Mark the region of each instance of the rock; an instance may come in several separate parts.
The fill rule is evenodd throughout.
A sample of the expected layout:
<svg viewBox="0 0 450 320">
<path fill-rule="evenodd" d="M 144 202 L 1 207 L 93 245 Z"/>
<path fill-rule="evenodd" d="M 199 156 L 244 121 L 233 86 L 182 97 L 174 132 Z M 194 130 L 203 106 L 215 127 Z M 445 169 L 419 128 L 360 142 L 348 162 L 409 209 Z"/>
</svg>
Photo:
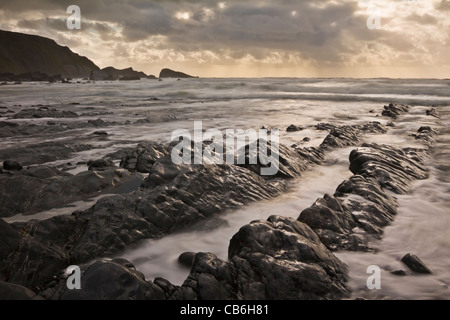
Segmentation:
<svg viewBox="0 0 450 320">
<path fill-rule="evenodd" d="M 115 259 L 110 261 L 98 261 L 92 264 L 81 277 L 81 290 L 66 290 L 61 297 L 61 300 L 161 300 L 165 298 L 163 290 L 158 286 L 151 282 L 145 281 L 144 275 L 135 269 L 135 267 L 128 261 L 124 259 Z"/>
<path fill-rule="evenodd" d="M 89 197 L 98 195 L 99 192 L 109 190 L 121 185 L 132 179 L 131 174 L 123 170 L 116 170 L 104 167 L 91 167 L 97 171 L 87 171 L 74 175 L 68 174 L 51 167 L 35 167 L 15 173 L 11 176 L 4 175 L 0 175 L 0 203 L 2 203 L 0 210 L 0 217 L 8 217 L 20 213 L 27 215 L 36 213 L 42 211 L 60 207 L 73 202 Z"/>
<path fill-rule="evenodd" d="M 38 296 L 37 294 L 29 289 L 19 285 L 6 282 L 0 281 L 0 300 L 7 300 L 11 301 L 12 300 L 43 300 L 43 298 Z"/>
<path fill-rule="evenodd" d="M 92 125 L 96 127 L 100 127 L 105 125 L 106 124 L 105 121 L 99 118 L 95 120 L 88 120 L 88 124 Z"/>
<path fill-rule="evenodd" d="M 353 150 L 350 155 L 350 169 L 355 175 L 340 184 L 333 196 L 327 195 L 317 201 L 310 207 L 302 211 L 298 220 L 310 226 L 318 235 L 323 243 L 331 250 L 343 249 L 348 250 L 369 250 L 368 241 L 373 238 L 380 238 L 383 232 L 383 228 L 393 221 L 396 214 L 397 200 L 383 189 L 387 189 L 399 194 L 406 194 L 412 181 L 416 179 L 424 179 L 428 176 L 424 164 L 428 154 L 427 150 L 410 148 L 400 149 L 384 145 L 370 144 L 363 144 L 361 148 Z"/>
<path fill-rule="evenodd" d="M 400 269 L 398 270 L 391 271 L 391 275 L 392 274 L 400 276 L 405 276 L 408 274 L 403 270 Z"/>
<path fill-rule="evenodd" d="M 10 253 L 19 246 L 19 235 L 17 231 L 9 224 L 4 221 L 4 220 L 0 218 L 0 260 L 5 261 Z M 0 270 L 1 270 L 7 266 L 2 263 Z"/>
<path fill-rule="evenodd" d="M 14 115 L 12 119 L 22 119 L 43 118 L 77 118 L 78 114 L 74 112 L 65 110 L 61 111 L 53 108 L 41 107 L 37 109 L 33 108 L 29 109 L 24 109 Z"/>
<path fill-rule="evenodd" d="M 333 128 L 328 136 L 324 140 L 320 146 L 321 149 L 328 150 L 350 146 L 355 144 L 359 139 L 358 135 L 358 131 L 355 127 L 349 126 L 342 126 Z"/>
<path fill-rule="evenodd" d="M 116 166 L 115 165 L 114 162 L 111 161 L 106 159 L 100 159 L 96 160 L 90 160 L 87 164 L 89 168 L 87 169 L 90 170 L 104 170 L 108 168 L 112 168 Z"/>
<path fill-rule="evenodd" d="M 337 126 L 327 123 L 320 123 L 315 126 L 317 130 L 322 130 L 326 131 L 330 130 L 330 131 L 334 129 Z"/>
<path fill-rule="evenodd" d="M 128 68 L 120 70 L 113 67 L 107 67 L 101 70 L 101 72 L 107 75 L 106 78 L 100 79 L 99 79 L 99 75 L 94 74 L 95 78 L 90 80 L 94 80 L 118 80 L 117 79 L 126 81 L 129 80 L 139 80 L 142 78 L 146 78 L 147 76 L 145 73 L 136 71 L 132 68 Z"/>
<path fill-rule="evenodd" d="M 429 153 L 426 149 L 408 148 L 400 149 L 385 145 L 371 144 L 363 144 L 362 147 L 352 151 L 350 155 L 350 169 L 352 173 L 374 178 L 379 181 L 381 186 L 394 192 L 400 194 L 407 194 L 410 182 L 417 179 L 424 179 L 428 177 L 427 171 L 424 165 L 426 159 Z"/>
<path fill-rule="evenodd" d="M 19 124 L 12 122 L 4 121 L 0 121 L 0 128 L 3 127 L 18 127 L 19 125 Z"/>
<path fill-rule="evenodd" d="M 195 258 L 196 253 L 194 252 L 183 252 L 178 258 L 178 262 L 182 265 L 190 269 L 191 268 Z"/>
<path fill-rule="evenodd" d="M 58 176 L 66 176 L 62 172 L 55 167 L 32 167 L 23 172 L 23 174 L 32 177 L 42 179 L 46 179 Z"/>
<path fill-rule="evenodd" d="M 430 269 L 415 255 L 408 253 L 400 260 L 413 271 L 417 273 L 427 274 L 431 274 L 432 273 Z"/>
<path fill-rule="evenodd" d="M 216 257 L 214 254 L 208 253 L 198 253 L 195 257 L 191 271 L 188 277 L 183 284 L 181 288 L 181 292 L 183 300 L 234 300 L 238 299 L 238 294 L 236 286 L 237 275 L 233 266 L 233 265 Z"/>
<path fill-rule="evenodd" d="M 400 114 L 404 112 L 409 112 L 409 107 L 404 105 L 392 104 L 392 103 L 387 106 L 384 106 L 384 110 L 382 113 L 383 116 L 392 117 L 390 118 L 397 119 Z"/>
<path fill-rule="evenodd" d="M 413 134 L 410 136 L 414 136 L 416 140 L 420 140 L 426 144 L 430 146 L 434 144 L 435 142 L 434 136 L 437 134 L 437 131 L 433 130 L 431 127 L 427 126 L 423 126 L 418 129 L 417 134 Z"/>
<path fill-rule="evenodd" d="M 434 131 L 431 127 L 427 126 L 423 126 L 419 128 L 418 131 L 420 133 L 430 132 L 434 132 Z"/>
<path fill-rule="evenodd" d="M 121 156 L 120 166 L 126 169 L 131 171 L 135 171 L 143 173 L 148 173 L 152 171 L 152 168 L 157 159 L 161 158 L 170 154 L 168 147 L 160 144 L 152 143 L 145 144 L 140 144 L 135 148 L 126 150 L 124 155 Z"/>
<path fill-rule="evenodd" d="M 304 130 L 302 129 L 305 129 L 300 126 L 297 126 L 292 124 L 285 130 L 288 132 L 294 132 Z"/>
<path fill-rule="evenodd" d="M 229 251 L 229 262 L 224 261 L 209 253 L 197 253 L 189 276 L 180 289 L 184 299 L 213 300 L 219 299 L 224 300 L 234 299 L 256 300 L 337 299 L 348 296 L 349 292 L 346 282 L 347 269 L 345 265 L 323 246 L 316 234 L 306 225 L 289 218 L 272 216 L 266 221 L 255 221 L 243 227 L 235 234 L 230 242 Z"/>
<path fill-rule="evenodd" d="M 11 147 L 9 148 L 0 150 L 0 158 L 5 159 L 14 159 L 23 165 L 33 164 L 34 165 L 49 162 L 51 162 L 69 157 L 72 153 L 83 151 L 91 150 L 93 146 L 82 144 L 83 145 L 75 144 L 70 144 L 65 141 L 58 142 L 52 141 L 51 142 L 47 142 L 24 146 Z"/>
<path fill-rule="evenodd" d="M 96 131 L 92 133 L 94 134 L 93 135 L 103 136 L 107 136 L 109 134 L 105 131 Z"/>
<path fill-rule="evenodd" d="M 189 75 L 181 72 L 171 70 L 166 68 L 167 69 L 162 69 L 159 75 L 159 78 L 196 78 L 194 77 Z"/>
<path fill-rule="evenodd" d="M 3 163 L 3 169 L 7 170 L 18 171 L 22 170 L 23 169 L 22 165 L 15 161 L 9 160 L 5 160 Z"/>
<path fill-rule="evenodd" d="M 438 110 L 437 112 L 435 108 L 430 108 L 432 109 L 426 110 L 426 115 L 428 116 L 432 116 L 438 118 L 439 118 L 439 115 Z"/>
<path fill-rule="evenodd" d="M 370 122 L 364 125 L 340 126 L 335 126 L 322 142 L 320 146 L 321 149 L 329 151 L 335 148 L 341 148 L 351 146 L 356 144 L 361 141 L 362 135 L 367 133 L 374 134 L 385 133 L 388 131 L 378 122 Z"/>
<path fill-rule="evenodd" d="M 350 293 L 346 283 L 347 267 L 330 252 L 325 247 L 314 232 L 308 226 L 293 219 L 276 216 L 270 216 L 267 221 L 255 221 L 243 227 L 235 234 L 230 242 L 229 251 L 229 258 L 237 274 L 237 293 L 244 299 L 294 300 L 305 299 L 338 299 L 346 296 Z"/>
<path fill-rule="evenodd" d="M 260 139 L 242 148 L 237 152 L 240 154 L 245 154 L 245 164 L 239 164 L 237 165 L 248 169 L 261 176 L 262 168 L 267 168 L 269 163 L 273 167 L 273 158 L 278 157 L 279 162 L 278 167 L 274 175 L 266 176 L 272 178 L 276 177 L 291 178 L 299 176 L 312 162 L 316 163 L 321 160 L 321 152 L 308 152 L 308 149 L 300 149 L 292 150 L 284 145 L 279 143 L 277 156 L 271 153 L 272 159 L 268 158 L 263 163 L 259 154 L 259 150 L 263 142 L 267 147 L 270 150 L 272 146 L 271 142 Z M 257 159 L 257 164 L 250 164 L 250 158 Z"/>
<path fill-rule="evenodd" d="M 365 251 L 368 247 L 368 240 L 360 235 L 353 233 L 353 229 L 358 226 L 350 211 L 343 208 L 340 200 L 329 195 L 325 195 L 324 197 L 319 199 L 310 207 L 302 211 L 297 221 L 305 223 L 315 231 L 320 238 L 323 244 L 330 250 L 336 250 L 340 249 L 356 251 Z"/>
<path fill-rule="evenodd" d="M 303 139 L 304 142 L 308 142 L 312 140 L 310 139 L 312 138 L 306 137 Z"/>
</svg>

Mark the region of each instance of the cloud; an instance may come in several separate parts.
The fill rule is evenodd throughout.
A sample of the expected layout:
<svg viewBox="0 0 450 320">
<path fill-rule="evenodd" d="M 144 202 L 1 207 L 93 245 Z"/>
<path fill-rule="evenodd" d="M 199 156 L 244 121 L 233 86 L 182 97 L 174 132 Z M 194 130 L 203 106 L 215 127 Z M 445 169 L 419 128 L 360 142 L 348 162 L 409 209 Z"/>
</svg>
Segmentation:
<svg viewBox="0 0 450 320">
<path fill-rule="evenodd" d="M 448 20 L 449 1 L 433 0 L 428 1 L 350 0 L 337 1 L 333 0 L 304 1 L 292 0 L 252 0 L 248 1 L 172 0 L 78 0 L 76 4 L 80 6 L 82 14 L 82 30 L 74 32 L 65 29 L 65 20 L 69 15 L 64 11 L 74 0 L 2 0 L 0 6 L 1 26 L 19 31 L 37 34 L 60 40 L 83 54 L 89 53 L 100 64 L 113 64 L 116 56 L 119 64 L 128 59 L 129 64 L 137 64 L 143 68 L 153 68 L 156 63 L 176 63 L 197 68 L 215 65 L 277 66 L 295 69 L 299 66 L 319 69 L 375 66 L 388 68 L 396 65 L 416 67 L 418 63 L 424 61 L 428 64 L 450 64 L 443 58 L 449 51 L 450 24 Z M 382 30 L 370 30 L 365 26 L 374 6 L 379 10 Z M 86 48 L 80 45 L 86 43 L 90 44 Z"/>
</svg>

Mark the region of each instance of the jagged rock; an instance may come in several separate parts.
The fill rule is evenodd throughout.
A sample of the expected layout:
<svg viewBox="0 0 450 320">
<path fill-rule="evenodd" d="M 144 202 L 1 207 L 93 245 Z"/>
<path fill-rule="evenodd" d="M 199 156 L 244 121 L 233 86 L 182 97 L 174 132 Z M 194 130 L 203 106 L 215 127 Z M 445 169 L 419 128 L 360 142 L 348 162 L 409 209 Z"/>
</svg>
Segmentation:
<svg viewBox="0 0 450 320">
<path fill-rule="evenodd" d="M 325 195 L 324 197 L 319 199 L 310 207 L 302 211 L 297 221 L 305 223 L 313 229 L 320 238 L 322 242 L 328 249 L 333 250 L 341 249 L 357 251 L 362 251 L 367 250 L 368 246 L 367 239 L 359 234 L 353 233 L 353 229 L 359 226 L 349 211 L 343 208 L 339 200 L 329 195 Z"/>
<path fill-rule="evenodd" d="M 418 129 L 417 134 L 412 134 L 413 138 L 414 136 L 416 140 L 420 140 L 424 142 L 429 145 L 433 145 L 435 142 L 434 136 L 437 134 L 437 131 L 428 126 L 423 126 Z"/>
<path fill-rule="evenodd" d="M 3 169 L 8 170 L 19 171 L 23 169 L 23 166 L 17 162 L 12 160 L 5 160 L 3 163 Z"/>
<path fill-rule="evenodd" d="M 330 131 L 334 129 L 337 126 L 327 123 L 320 123 L 315 126 L 317 130 L 321 130 L 326 131 L 330 130 Z"/>
<path fill-rule="evenodd" d="M 426 115 L 428 116 L 432 116 L 438 118 L 439 118 L 439 114 L 437 110 L 434 108 L 430 108 L 432 109 L 426 110 Z"/>
<path fill-rule="evenodd" d="M 329 251 L 325 247 L 314 232 L 306 225 L 293 219 L 276 216 L 272 216 L 266 221 L 255 221 L 243 227 L 235 234 L 230 242 L 229 251 L 229 262 L 224 261 L 209 253 L 201 253 L 197 254 L 189 276 L 180 289 L 184 299 L 214 300 L 219 299 L 273 300 L 324 299 L 338 299 L 346 296 L 350 293 L 346 283 L 347 267 Z"/>
<path fill-rule="evenodd" d="M 308 226 L 293 219 L 276 216 L 270 216 L 267 221 L 255 221 L 243 227 L 235 234 L 230 242 L 229 251 L 229 258 L 237 274 L 237 289 L 238 295 L 245 299 L 252 299 L 256 300 L 263 299 L 279 300 L 292 299 L 331 299 L 342 298 L 349 293 L 346 283 L 346 266 L 329 251 L 320 241 L 316 234 Z"/>
<path fill-rule="evenodd" d="M 144 144 L 139 144 L 136 148 L 127 150 L 125 155 L 123 155 L 119 166 L 131 171 L 135 171 L 143 173 L 148 173 L 152 171 L 152 168 L 157 159 L 161 158 L 170 154 L 169 149 L 166 145 L 151 143 Z"/>
<path fill-rule="evenodd" d="M 208 253 L 198 253 L 195 257 L 190 274 L 181 287 L 181 291 L 183 299 L 188 300 L 234 300 L 238 298 L 236 291 L 236 274 L 233 265 L 216 257 L 214 254 Z"/>
<path fill-rule="evenodd" d="M 415 255 L 408 253 L 400 260 L 413 271 L 417 273 L 427 274 L 431 274 L 432 273 L 430 269 Z"/>
<path fill-rule="evenodd" d="M 317 201 L 309 208 L 302 211 L 298 220 L 307 224 L 317 233 L 324 244 L 331 250 L 343 249 L 348 250 L 369 250 L 368 241 L 373 237 L 380 238 L 383 232 L 383 228 L 391 222 L 396 214 L 397 200 L 383 189 L 387 189 L 399 194 L 404 194 L 408 192 L 410 183 L 416 179 L 424 179 L 428 176 L 423 164 L 428 155 L 427 150 L 410 148 L 400 149 L 384 145 L 370 144 L 363 144 L 361 148 L 353 150 L 350 155 L 350 169 L 355 175 L 338 186 L 334 196 L 326 195 Z"/>
<path fill-rule="evenodd" d="M 384 110 L 382 113 L 383 116 L 392 117 L 390 118 L 397 119 L 400 114 L 404 112 L 409 112 L 409 107 L 404 105 L 394 104 L 393 105 L 392 103 L 387 106 L 384 106 Z"/>
<path fill-rule="evenodd" d="M 342 126 L 338 127 L 332 128 L 330 133 L 324 140 L 320 146 L 321 149 L 330 150 L 334 148 L 340 148 L 353 145 L 359 141 L 358 133 L 357 129 L 353 126 Z"/>
<path fill-rule="evenodd" d="M 362 147 L 352 151 L 350 155 L 350 169 L 353 173 L 376 179 L 380 184 L 380 186 L 399 194 L 406 194 L 408 191 L 408 186 L 411 181 L 418 179 L 424 179 L 428 177 L 427 171 L 424 165 L 425 160 L 429 155 L 425 149 L 409 148 L 405 148 L 401 149 L 385 145 L 373 144 L 363 144 Z"/>
<path fill-rule="evenodd" d="M 292 124 L 285 130 L 288 132 L 294 132 L 303 130 L 305 128 L 300 127 L 302 126 L 297 126 L 293 124 Z"/>
<path fill-rule="evenodd" d="M 321 158 L 322 154 L 319 152 L 308 152 L 314 149 L 305 150 L 301 149 L 292 150 L 284 145 L 279 143 L 278 148 L 278 153 L 269 152 L 271 157 L 261 158 L 259 151 L 263 142 L 267 149 L 271 150 L 272 146 L 271 142 L 267 142 L 259 139 L 258 140 L 250 144 L 239 150 L 238 154 L 245 154 L 244 163 L 246 164 L 239 164 L 237 165 L 248 169 L 260 175 L 262 168 L 266 168 L 272 166 L 277 166 L 274 159 L 278 159 L 278 170 L 274 170 L 275 174 L 266 176 L 270 178 L 278 177 L 289 178 L 293 178 L 298 176 L 312 163 L 317 163 Z M 257 159 L 257 164 L 250 164 L 250 159 Z"/>
<path fill-rule="evenodd" d="M 378 122 L 371 122 L 364 125 L 341 126 L 337 126 L 331 129 L 330 133 L 324 140 L 320 146 L 321 149 L 326 150 L 330 150 L 336 148 L 341 148 L 355 145 L 361 141 L 362 135 L 368 133 L 372 134 L 379 133 L 386 133 L 386 128 Z"/>
<path fill-rule="evenodd" d="M 143 274 L 136 270 L 134 266 L 128 261 L 124 259 L 116 259 L 109 261 L 98 261 L 91 265 L 82 276 L 81 281 L 81 290 L 66 290 L 61 297 L 61 300 L 161 300 L 165 298 L 163 290 L 158 286 L 151 282 L 146 282 Z"/>
</svg>

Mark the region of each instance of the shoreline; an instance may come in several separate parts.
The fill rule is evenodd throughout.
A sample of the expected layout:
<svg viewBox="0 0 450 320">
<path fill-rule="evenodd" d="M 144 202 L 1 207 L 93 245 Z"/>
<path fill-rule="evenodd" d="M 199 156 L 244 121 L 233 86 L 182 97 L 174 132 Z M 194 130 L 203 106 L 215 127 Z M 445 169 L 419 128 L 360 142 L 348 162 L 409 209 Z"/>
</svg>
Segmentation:
<svg viewBox="0 0 450 320">
<path fill-rule="evenodd" d="M 300 170 L 301 166 L 293 171 L 291 170 L 297 166 L 293 164 L 299 159 L 293 160 L 300 155 L 304 160 L 302 161 L 311 162 L 316 162 L 320 163 L 321 159 L 323 159 L 323 155 L 322 153 L 337 147 L 346 147 L 357 144 L 360 141 L 358 136 L 362 133 L 368 131 L 368 132 L 372 131 L 376 133 L 377 132 L 381 133 L 386 132 L 384 128 L 379 127 L 379 125 L 375 123 L 374 125 L 370 125 L 366 127 L 362 126 L 358 126 L 336 127 L 331 131 L 332 133 L 327 136 L 319 149 L 315 150 L 311 149 L 304 149 L 300 148 L 295 150 L 297 151 L 297 156 L 295 156 L 291 153 L 289 153 L 293 151 L 288 151 L 288 149 L 282 150 L 282 153 L 286 155 L 288 160 L 287 163 L 292 163 L 287 167 L 285 172 L 291 172 L 290 175 L 297 176 L 301 171 L 301 170 L 306 170 L 307 166 L 305 166 Z M 207 255 L 197 256 L 196 261 L 195 267 L 191 268 L 193 273 L 191 278 L 191 280 L 198 283 L 198 278 L 203 273 L 195 271 L 198 265 L 208 266 L 209 269 L 211 263 L 216 264 L 219 260 L 215 256 Z M 129 271 L 131 267 L 128 262 L 126 263 L 122 261 L 117 262 L 101 262 L 98 266 L 101 270 L 104 266 L 109 269 L 114 270 L 118 268 L 122 270 L 128 276 L 132 277 L 132 279 L 136 280 L 136 274 L 132 275 Z M 337 274 L 333 274 L 331 279 L 335 279 L 329 281 L 338 281 L 338 286 L 342 288 L 336 292 L 336 297 L 345 297 L 348 293 L 346 288 L 345 290 L 346 285 L 345 276 L 340 276 Z M 277 225 L 285 225 L 287 226 L 282 228 L 291 228 L 295 225 L 297 229 L 299 226 L 297 222 L 292 225 L 293 221 L 289 220 L 283 220 L 283 218 L 278 218 L 274 217 L 268 220 L 269 225 L 266 227 L 272 228 L 269 224 L 274 223 Z M 43 289 L 38 283 L 32 284 L 32 282 L 27 284 L 33 286 L 38 286 L 35 288 L 40 288 L 37 292 L 43 292 L 47 290 L 46 294 L 47 296 L 50 294 L 49 291 L 53 292 L 53 295 L 48 296 L 53 298 L 55 294 L 58 295 L 58 290 L 61 291 L 61 282 L 64 282 L 64 277 L 59 279 L 60 284 L 58 289 L 54 290 L 44 285 Z M 169 291 L 173 294 L 175 291 L 178 292 L 177 295 L 184 290 L 182 286 L 180 290 L 180 287 L 175 287 L 166 283 L 165 283 L 163 292 L 164 292 L 166 299 Z M 195 289 L 195 285 L 190 285 L 189 294 L 185 292 L 181 295 L 185 297 L 193 297 L 192 294 L 196 293 L 197 297 L 202 294 L 201 293 L 199 288 Z M 320 239 L 319 241 L 316 235 L 313 238 L 316 244 L 313 246 L 320 247 L 319 251 L 326 255 L 327 249 L 322 245 Z M 15 228 L 20 228 L 18 229 L 26 228 L 22 230 L 29 230 L 29 227 L 27 227 L 23 224 L 16 224 Z M 322 227 L 316 223 L 309 220 L 309 225 L 314 225 L 318 230 L 322 230 Z M 312 230 L 308 228 L 301 232 L 308 234 L 309 238 L 313 232 L 315 234 Z M 245 296 L 247 291 L 242 291 L 245 293 L 241 293 L 242 289 L 239 289 L 240 294 L 236 293 L 237 292 L 233 293 L 236 298 L 242 294 Z M 337 269 L 341 269 L 340 272 L 344 275 L 346 271 L 345 270 L 345 266 L 341 266 Z M 75 213 L 75 220 L 76 220 L 83 216 L 82 213 Z M 398 112 L 394 105 L 385 110 L 391 109 L 390 111 Z M 395 189 L 398 190 L 405 191 L 406 183 L 405 186 L 400 186 Z M 66 297 L 78 298 L 76 294 L 71 296 L 71 293 L 68 293 Z M 322 241 L 327 242 L 329 239 L 325 235 L 325 239 L 322 233 Z M 163 156 L 166 150 L 159 149 L 162 154 L 159 154 L 159 156 Z M 328 249 L 335 249 L 329 242 L 328 245 Z M 144 146 L 144 150 L 149 147 L 151 151 L 154 146 Z M 79 293 L 82 294 L 88 295 L 91 294 L 88 290 L 83 293 Z M 368 145 L 365 147 L 373 147 L 378 148 L 376 145 Z M 229 267 L 231 266 L 225 262 L 220 262 L 220 264 L 224 264 Z M 157 285 L 154 283 L 149 285 L 154 289 L 155 289 L 154 285 Z M 338 263 L 337 261 L 331 262 L 333 259 L 327 261 L 331 263 Z M 57 224 L 59 219 L 57 218 L 53 220 Z M 89 260 L 99 255 L 97 254 L 89 258 Z M 234 176 L 238 172 L 242 172 L 242 170 L 238 170 L 237 172 L 233 173 Z M 217 209 L 214 209 L 210 212 L 213 213 L 217 211 Z M 435 134 L 431 131 L 428 131 L 430 135 Z M 85 273 L 89 271 L 89 268 L 86 272 L 86 266 L 84 266 Z M 415 176 L 415 178 L 420 177 L 424 177 L 419 174 L 418 176 Z M 72 222 L 76 227 L 77 223 L 76 221 Z M 142 286 L 147 287 L 147 284 L 152 282 L 143 282 L 148 283 Z M 34 228 L 39 227 L 39 224 L 32 227 Z M 158 161 L 158 157 L 153 160 L 153 161 Z M 81 263 L 86 258 L 81 258 Z M 72 256 L 71 261 L 77 261 L 72 259 L 75 256 Z M 32 238 L 33 238 L 33 234 L 29 234 Z M 160 280 L 158 285 L 162 285 Z M 250 296 L 250 298 L 255 298 L 255 296 Z M 131 150 L 132 154 L 136 151 Z M 214 274 L 215 271 L 209 270 Z M 294 277 L 297 281 L 298 276 Z M 159 295 L 160 299 L 164 296 Z M 152 164 L 150 160 L 150 165 L 151 163 L 152 167 L 154 162 Z M 326 198 L 328 202 L 330 198 Z M 141 239 L 140 235 L 137 239 Z M 73 247 L 73 245 L 69 245 L 69 247 Z M 61 252 L 64 257 L 63 250 Z M 255 177 L 250 180 L 255 180 Z M 334 207 L 335 205 L 328 204 Z M 65 247 L 69 244 L 64 244 Z M 232 299 L 232 296 L 227 297 Z M 321 296 L 316 296 L 317 299 Z M 148 150 L 147 150 L 143 152 L 148 152 Z M 313 158 L 310 158 L 313 154 Z M 169 165 L 166 162 L 165 165 Z M 32 222 L 30 226 L 34 224 Z M 232 289 L 236 291 L 238 289 Z M 82 296 L 78 296 L 79 299 Z M 222 208 L 218 211 L 223 210 Z M 44 281 L 42 278 L 41 282 Z M 160 148 L 159 146 L 155 148 Z M 55 271 L 58 269 L 56 267 Z M 97 203 L 96 207 L 99 204 Z M 267 222 L 262 223 L 266 224 Z M 239 276 L 237 281 L 239 280 Z M 313 153 L 310 152 L 313 151 Z M 316 157 L 319 156 L 319 158 Z M 206 265 L 203 264 L 206 263 Z M 61 277 L 61 275 L 58 276 Z M 140 281 L 144 279 L 139 280 Z M 333 132 L 334 129 L 334 134 Z M 129 155 L 128 158 L 129 160 Z M 191 170 L 193 169 L 188 169 Z M 217 173 L 212 173 L 215 174 Z M 210 188 L 213 189 L 215 188 Z M 74 218 L 69 218 L 72 219 Z M 85 226 L 85 221 L 84 224 Z M 57 275 L 52 275 L 55 276 Z M 113 298 L 115 297 L 110 297 Z M 88 286 L 89 289 L 89 285 Z"/>
</svg>

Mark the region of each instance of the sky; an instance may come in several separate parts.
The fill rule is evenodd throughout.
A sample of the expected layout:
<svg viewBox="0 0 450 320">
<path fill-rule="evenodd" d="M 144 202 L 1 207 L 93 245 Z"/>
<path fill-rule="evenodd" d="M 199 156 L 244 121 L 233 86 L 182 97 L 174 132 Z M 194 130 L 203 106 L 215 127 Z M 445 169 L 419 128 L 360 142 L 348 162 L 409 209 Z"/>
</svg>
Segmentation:
<svg viewBox="0 0 450 320">
<path fill-rule="evenodd" d="M 218 0 L 44 0 L 0 0 L 0 29 L 39 35 L 53 39 L 59 44 L 67 46 L 80 55 L 86 56 L 100 67 L 132 68 L 150 74 L 158 75 L 161 69 L 167 67 L 201 77 L 357 77 L 426 78 L 450 78 L 450 0 L 317 0 L 313 1 L 291 0 Z M 69 5 L 77 5 L 81 10 L 81 29 L 68 30 L 66 21 L 72 15 L 66 11 Z"/>
</svg>

